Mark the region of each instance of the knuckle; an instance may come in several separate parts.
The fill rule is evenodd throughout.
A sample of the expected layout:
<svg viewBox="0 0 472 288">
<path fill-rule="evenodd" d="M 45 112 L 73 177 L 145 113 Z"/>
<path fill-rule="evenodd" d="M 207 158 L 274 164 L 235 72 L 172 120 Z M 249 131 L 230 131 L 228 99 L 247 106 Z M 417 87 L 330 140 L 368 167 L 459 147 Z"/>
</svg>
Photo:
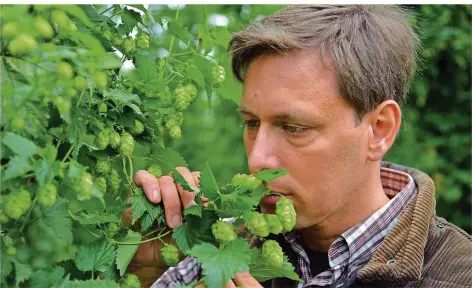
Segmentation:
<svg viewBox="0 0 472 288">
<path fill-rule="evenodd" d="M 134 182 L 138 185 L 142 185 L 140 184 L 144 182 L 144 180 L 148 178 L 149 174 L 146 170 L 138 170 L 135 174 L 134 178 Z"/>
</svg>

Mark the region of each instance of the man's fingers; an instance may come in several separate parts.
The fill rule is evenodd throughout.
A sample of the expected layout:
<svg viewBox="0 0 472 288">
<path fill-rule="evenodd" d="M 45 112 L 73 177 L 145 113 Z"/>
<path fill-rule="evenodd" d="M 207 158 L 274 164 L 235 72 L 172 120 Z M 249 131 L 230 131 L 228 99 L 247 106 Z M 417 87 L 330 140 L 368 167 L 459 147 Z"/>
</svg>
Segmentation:
<svg viewBox="0 0 472 288">
<path fill-rule="evenodd" d="M 194 201 L 196 193 L 185 190 L 179 185 L 177 185 L 177 188 L 181 198 L 184 208 L 186 208 L 194 204 L 196 204 L 196 202 Z M 177 167 L 176 169 L 187 181 L 188 182 L 196 186 L 193 175 L 192 174 L 187 168 L 181 167 Z"/>
<path fill-rule="evenodd" d="M 135 174 L 134 181 L 135 183 L 142 188 L 150 202 L 157 204 L 161 201 L 161 198 L 159 182 L 154 176 L 145 170 L 140 170 Z"/>
<path fill-rule="evenodd" d="M 174 228 L 181 224 L 182 219 L 181 212 L 182 214 L 181 208 L 181 204 L 179 195 L 176 187 L 171 176 L 163 176 L 158 179 L 160 189 L 161 189 L 162 193 L 161 195 L 163 202 L 166 216 L 166 220 L 168 224 L 171 228 Z"/>
<path fill-rule="evenodd" d="M 236 287 L 233 281 L 232 280 L 228 280 L 223 287 L 224 288 L 236 288 Z"/>
<path fill-rule="evenodd" d="M 194 180 L 195 186 L 199 187 L 199 183 L 200 173 L 199 171 L 193 171 L 195 172 L 191 172 L 192 176 Z"/>
<path fill-rule="evenodd" d="M 244 288 L 263 288 L 263 286 L 248 272 L 245 272 L 241 273 L 237 273 L 236 276 L 235 281 L 238 286 L 242 286 Z"/>
</svg>

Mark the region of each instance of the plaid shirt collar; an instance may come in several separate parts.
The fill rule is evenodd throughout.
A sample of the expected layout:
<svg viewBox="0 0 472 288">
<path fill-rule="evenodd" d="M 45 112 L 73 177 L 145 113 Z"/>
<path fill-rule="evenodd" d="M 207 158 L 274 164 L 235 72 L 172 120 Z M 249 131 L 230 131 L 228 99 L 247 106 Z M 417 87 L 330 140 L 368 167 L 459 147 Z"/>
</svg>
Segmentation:
<svg viewBox="0 0 472 288">
<path fill-rule="evenodd" d="M 337 239 L 333 242 L 328 251 L 328 256 L 330 269 L 317 275 L 312 275 L 310 267 L 310 260 L 299 239 L 299 235 L 294 231 L 284 235 L 285 239 L 290 245 L 297 257 L 297 263 L 293 263 L 302 279 L 304 284 L 299 285 L 299 287 L 312 287 L 333 285 L 333 287 L 346 287 L 353 282 L 357 273 L 371 258 L 374 252 L 385 236 L 394 226 L 398 220 L 405 205 L 415 193 L 415 184 L 413 179 L 409 174 L 388 168 L 381 167 L 381 180 L 385 193 L 391 200 L 380 209 L 367 219 L 346 231 Z"/>
</svg>

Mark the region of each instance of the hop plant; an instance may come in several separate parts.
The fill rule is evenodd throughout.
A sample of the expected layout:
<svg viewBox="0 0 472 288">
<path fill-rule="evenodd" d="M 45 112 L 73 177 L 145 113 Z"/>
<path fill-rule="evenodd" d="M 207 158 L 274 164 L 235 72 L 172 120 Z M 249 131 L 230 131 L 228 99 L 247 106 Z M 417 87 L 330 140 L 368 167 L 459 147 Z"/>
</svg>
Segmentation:
<svg viewBox="0 0 472 288">
<path fill-rule="evenodd" d="M 70 19 L 64 11 L 58 10 L 53 10 L 51 14 L 51 18 L 54 23 L 60 28 L 58 29 L 69 30 L 70 30 L 71 26 L 70 22 L 72 21 Z"/>
<path fill-rule="evenodd" d="M 193 84 L 189 83 L 185 85 L 184 88 L 190 100 L 188 101 L 190 102 L 194 101 L 196 97 L 197 93 L 197 89 Z"/>
<path fill-rule="evenodd" d="M 168 107 L 172 106 L 173 100 L 173 95 L 167 90 L 169 89 L 164 89 L 166 90 L 162 91 L 158 94 L 161 106 L 164 107 Z"/>
<path fill-rule="evenodd" d="M 120 154 L 126 157 L 128 157 L 132 156 L 134 148 L 134 139 L 129 133 L 125 132 L 121 135 L 119 150 L 120 150 Z"/>
<path fill-rule="evenodd" d="M 123 288 L 141 288 L 141 284 L 138 277 L 136 275 L 132 274 L 126 274 L 122 279 L 120 283 L 120 287 Z"/>
<path fill-rule="evenodd" d="M 142 122 L 138 120 L 135 120 L 134 126 L 132 130 L 132 134 L 136 136 L 142 134 L 144 131 L 144 126 Z"/>
<path fill-rule="evenodd" d="M 105 130 L 100 131 L 95 139 L 95 144 L 99 150 L 103 150 L 104 149 L 108 146 L 109 142 L 109 132 Z"/>
<path fill-rule="evenodd" d="M 281 233 L 283 229 L 282 225 L 279 220 L 277 216 L 273 214 L 264 214 L 264 216 L 268 224 L 269 229 L 269 233 L 276 234 L 277 234 Z"/>
<path fill-rule="evenodd" d="M 106 88 L 108 85 L 108 76 L 105 72 L 101 71 L 95 71 L 92 76 L 95 83 L 98 88 L 102 90 L 106 89 Z"/>
<path fill-rule="evenodd" d="M 276 269 L 278 269 L 282 266 L 283 262 L 283 252 L 280 246 L 276 241 L 272 240 L 268 240 L 263 243 L 261 250 L 262 250 L 262 257 L 269 265 L 270 266 Z"/>
<path fill-rule="evenodd" d="M 94 184 L 92 175 L 89 173 L 85 172 L 80 179 L 80 185 L 75 187 L 74 187 L 77 194 L 79 200 L 83 200 L 91 198 L 93 185 Z"/>
<path fill-rule="evenodd" d="M 181 131 L 180 127 L 176 125 L 176 126 L 171 127 L 169 131 L 169 134 L 171 138 L 175 140 L 179 140 L 181 137 Z"/>
<path fill-rule="evenodd" d="M 234 188 L 238 187 L 239 186 L 247 190 L 253 190 L 259 186 L 262 182 L 261 180 L 251 175 L 243 174 L 239 174 L 234 175 L 231 183 Z"/>
<path fill-rule="evenodd" d="M 213 224 L 211 228 L 213 234 L 215 238 L 219 243 L 227 245 L 228 244 L 235 240 L 237 236 L 233 226 L 225 222 L 221 221 L 217 221 L 217 222 Z"/>
<path fill-rule="evenodd" d="M 114 149 L 118 148 L 120 144 L 121 139 L 120 135 L 116 132 L 115 131 L 111 131 L 109 135 L 109 145 Z"/>
<path fill-rule="evenodd" d="M 267 222 L 263 214 L 256 212 L 252 212 L 247 223 L 247 227 L 250 232 L 255 235 L 261 237 L 265 237 L 269 235 L 269 227 Z"/>
<path fill-rule="evenodd" d="M 136 38 L 136 46 L 141 49 L 147 49 L 149 48 L 149 44 L 150 40 L 149 35 L 148 35 L 144 33 L 139 33 Z"/>
<path fill-rule="evenodd" d="M 30 35 L 25 33 L 23 33 L 19 35 L 9 43 L 8 48 L 8 49 L 13 55 L 17 55 L 31 52 L 37 48 L 37 43 L 35 39 Z"/>
<path fill-rule="evenodd" d="M 169 266 L 175 266 L 178 264 L 179 260 L 179 251 L 177 247 L 176 246 L 167 244 L 160 250 L 162 259 L 163 259 L 165 263 Z"/>
<path fill-rule="evenodd" d="M 162 176 L 162 170 L 160 166 L 156 164 L 152 164 L 152 165 L 148 167 L 147 171 L 152 175 L 157 178 L 161 176 Z"/>
<path fill-rule="evenodd" d="M 102 192 L 106 193 L 107 187 L 107 182 L 105 178 L 105 177 L 102 176 L 95 178 L 95 182 L 97 186 Z"/>
<path fill-rule="evenodd" d="M 121 183 L 121 179 L 118 173 L 114 169 L 110 169 L 110 171 L 108 174 L 107 189 L 108 193 L 110 193 L 115 194 L 119 189 Z"/>
<path fill-rule="evenodd" d="M 122 45 L 123 41 L 123 40 L 120 36 L 116 35 L 115 34 L 112 38 L 112 40 L 113 46 L 118 47 L 120 47 Z"/>
<path fill-rule="evenodd" d="M 43 18 L 39 16 L 35 18 L 34 23 L 35 28 L 41 36 L 45 39 L 49 39 L 53 37 L 54 35 L 54 30 L 50 24 L 49 22 L 48 22 Z"/>
<path fill-rule="evenodd" d="M 79 75 L 74 78 L 74 84 L 76 89 L 80 90 L 84 90 L 87 86 L 87 81 L 85 77 Z"/>
<path fill-rule="evenodd" d="M 4 207 L 4 211 L 7 216 L 12 219 L 18 220 L 22 215 L 26 213 L 31 206 L 31 202 L 30 193 L 24 189 L 20 189 L 22 190 L 15 191 L 9 194 L 6 199 Z"/>
<path fill-rule="evenodd" d="M 9 223 L 7 222 L 11 219 L 4 213 L 1 213 L 0 216 L 0 223 L 4 224 Z"/>
<path fill-rule="evenodd" d="M 136 48 L 135 40 L 130 36 L 125 38 L 124 39 L 122 43 L 123 51 L 127 56 L 131 56 L 135 54 Z"/>
<path fill-rule="evenodd" d="M 285 232 L 291 231 L 294 227 L 296 222 L 296 213 L 292 201 L 285 197 L 281 197 L 281 198 L 276 204 L 276 214 Z"/>
<path fill-rule="evenodd" d="M 110 169 L 110 166 L 107 160 L 105 159 L 99 159 L 97 162 L 96 167 L 95 165 L 95 170 L 97 174 L 101 174 L 104 175 L 108 173 Z"/>
<path fill-rule="evenodd" d="M 68 63 L 64 61 L 59 61 L 57 64 L 56 68 L 56 72 L 59 78 L 67 80 L 72 79 L 74 73 L 73 70 L 72 66 Z"/>
<path fill-rule="evenodd" d="M 105 231 L 107 236 L 111 238 L 119 231 L 119 226 L 115 223 L 110 223 L 106 226 Z"/>
<path fill-rule="evenodd" d="M 214 87 L 218 87 L 224 82 L 225 78 L 225 72 L 224 68 L 220 65 L 214 65 L 212 68 L 212 73 L 213 83 Z"/>
<path fill-rule="evenodd" d="M 18 23 L 13 21 L 11 21 L 4 24 L 3 25 L 1 30 L 2 32 L 2 37 L 6 39 L 11 39 L 18 35 Z"/>
<path fill-rule="evenodd" d="M 98 109 L 99 113 L 107 113 L 107 107 L 106 103 L 102 103 L 100 104 Z"/>
<path fill-rule="evenodd" d="M 39 189 L 37 197 L 39 204 L 46 207 L 48 206 L 52 206 L 56 202 L 57 192 L 56 187 L 53 183 L 48 183 Z"/>
</svg>

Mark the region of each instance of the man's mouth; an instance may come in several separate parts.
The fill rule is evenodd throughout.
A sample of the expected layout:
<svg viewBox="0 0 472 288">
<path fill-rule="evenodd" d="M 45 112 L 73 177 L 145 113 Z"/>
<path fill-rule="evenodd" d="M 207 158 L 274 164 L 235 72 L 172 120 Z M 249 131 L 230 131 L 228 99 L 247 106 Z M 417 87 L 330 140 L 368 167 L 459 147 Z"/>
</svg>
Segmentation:
<svg viewBox="0 0 472 288">
<path fill-rule="evenodd" d="M 279 193 L 273 192 L 275 193 L 271 193 L 263 197 L 262 197 L 260 201 L 261 205 L 266 206 L 275 206 L 277 201 L 281 198 L 280 193 Z"/>
</svg>

